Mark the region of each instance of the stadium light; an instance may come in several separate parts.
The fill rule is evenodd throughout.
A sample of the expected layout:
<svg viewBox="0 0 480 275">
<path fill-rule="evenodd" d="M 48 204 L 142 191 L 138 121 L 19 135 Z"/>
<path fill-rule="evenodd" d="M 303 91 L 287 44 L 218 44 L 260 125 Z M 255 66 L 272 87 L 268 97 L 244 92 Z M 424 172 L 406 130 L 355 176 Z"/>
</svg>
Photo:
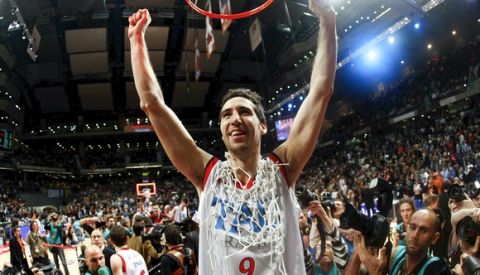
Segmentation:
<svg viewBox="0 0 480 275">
<path fill-rule="evenodd" d="M 390 44 L 394 44 L 395 40 L 395 37 L 394 36 L 390 36 L 388 39 L 388 43 Z"/>
<path fill-rule="evenodd" d="M 377 52 L 374 50 L 370 50 L 367 54 L 367 56 L 368 60 L 372 61 L 376 61 L 377 57 Z"/>
</svg>

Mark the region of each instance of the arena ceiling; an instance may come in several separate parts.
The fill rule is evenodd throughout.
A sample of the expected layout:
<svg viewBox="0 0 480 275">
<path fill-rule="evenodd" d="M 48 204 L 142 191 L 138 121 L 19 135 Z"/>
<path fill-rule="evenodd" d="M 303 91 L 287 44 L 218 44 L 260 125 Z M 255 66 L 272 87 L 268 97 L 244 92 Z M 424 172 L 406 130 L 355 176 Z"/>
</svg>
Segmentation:
<svg viewBox="0 0 480 275">
<path fill-rule="evenodd" d="M 236 21 L 222 34 L 220 22 L 214 21 L 216 49 L 208 61 L 205 52 L 205 19 L 190 10 L 182 0 L 0 0 L 0 88 L 13 94 L 11 107 L 3 106 L 2 112 L 10 115 L 3 123 L 15 122 L 26 131 L 52 124 L 86 121 L 117 120 L 142 114 L 133 83 L 129 44 L 127 36 L 128 16 L 139 8 L 149 8 L 153 18 L 147 37 L 152 63 L 161 83 L 167 102 L 184 119 L 215 118 L 218 112 L 219 99 L 229 88 L 243 86 L 260 91 L 270 102 L 267 110 L 279 100 L 308 82 L 312 51 L 316 45 L 317 19 L 310 14 L 306 0 L 277 0 L 258 16 Z M 421 38 L 408 26 L 399 31 L 404 38 L 403 45 L 407 50 L 406 58 L 420 60 L 443 50 L 449 45 L 460 44 L 478 34 L 480 13 L 477 0 L 416 0 L 335 0 L 334 4 L 338 13 L 339 61 L 349 57 L 359 48 L 403 18 L 407 17 L 425 27 Z M 16 16 L 11 13 L 16 6 L 21 14 L 31 34 L 36 27 L 41 37 L 34 62 L 28 51 L 28 40 L 22 30 L 8 30 Z M 337 75 L 337 86 L 341 88 L 335 100 L 348 99 L 355 90 L 347 74 L 340 69 Z M 248 29 L 256 17 L 260 20 L 263 44 L 252 52 Z M 202 70 L 199 82 L 194 81 L 194 53 L 193 38 L 197 29 L 200 45 Z M 236 12 L 251 9 L 262 4 L 261 0 L 231 0 L 232 11 Z M 454 43 L 450 42 L 452 29 L 456 29 L 461 39 Z M 437 45 L 434 51 L 426 52 L 425 45 L 429 40 Z M 421 7 L 433 2 L 439 5 L 426 13 Z M 213 9 L 218 12 L 218 3 L 213 0 Z M 186 71 L 186 61 L 190 69 Z M 282 87 L 285 92 L 277 92 Z"/>
</svg>

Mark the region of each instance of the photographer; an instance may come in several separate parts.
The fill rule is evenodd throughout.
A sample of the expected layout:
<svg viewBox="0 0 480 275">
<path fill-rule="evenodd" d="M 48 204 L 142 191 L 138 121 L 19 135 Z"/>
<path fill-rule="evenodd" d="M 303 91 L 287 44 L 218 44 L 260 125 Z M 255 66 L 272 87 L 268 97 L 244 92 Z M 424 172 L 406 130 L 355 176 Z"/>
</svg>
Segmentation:
<svg viewBox="0 0 480 275">
<path fill-rule="evenodd" d="M 458 274 L 473 274 L 480 269 L 479 250 L 480 236 L 479 238 L 480 230 L 480 208 L 472 208 L 472 202 L 468 198 L 460 203 L 452 201 L 450 205 L 452 209 L 452 223 L 453 229 L 451 239 L 451 247 L 459 249 L 458 253 L 453 253 L 451 263 L 456 265 L 454 271 Z M 465 272 L 465 270 L 469 270 L 469 272 Z"/>
<path fill-rule="evenodd" d="M 413 214 L 406 232 L 406 245 L 397 247 L 393 252 L 390 258 L 389 275 L 412 274 L 419 275 L 426 274 L 447 275 L 451 274 L 450 268 L 444 260 L 437 257 L 429 257 L 428 252 L 429 246 L 437 241 L 440 235 L 439 231 L 440 227 L 440 223 L 436 215 L 433 211 L 426 209 L 422 209 Z M 386 266 L 385 248 L 382 248 L 378 256 L 366 247 L 363 237 L 357 234 L 355 241 L 355 251 L 347 268 L 347 274 L 356 274 L 360 268 L 360 264 L 363 263 L 369 274 L 383 274 Z"/>
<path fill-rule="evenodd" d="M 167 251 L 168 252 L 164 253 L 160 259 L 159 272 L 158 274 L 164 275 L 179 274 L 194 274 L 196 270 L 196 265 L 194 259 L 193 251 L 185 247 L 184 248 L 182 236 L 179 227 L 173 224 L 170 224 L 165 227 L 164 233 Z"/>
<path fill-rule="evenodd" d="M 399 205 L 399 209 L 402 221 L 401 223 L 397 224 L 396 229 L 395 242 L 395 246 L 405 246 L 405 241 L 406 231 L 409 225 L 410 220 L 412 216 L 416 209 L 413 200 L 412 200 L 408 198 L 404 198 L 400 200 Z"/>
<path fill-rule="evenodd" d="M 312 228 L 310 236 L 310 244 L 315 246 L 315 256 L 316 262 L 314 274 L 318 275 L 329 274 L 340 274 L 340 271 L 346 267 L 348 260 L 348 251 L 346 246 L 343 242 L 331 216 L 331 208 L 336 209 L 333 205 L 325 209 L 319 201 L 311 201 L 309 205 L 309 210 L 315 213 L 317 219 L 312 221 Z M 327 237 L 325 244 L 325 250 L 324 255 L 321 255 L 321 241 L 318 237 L 319 233 L 317 227 L 317 222 L 321 222 Z M 336 210 L 335 214 L 340 211 Z"/>
<path fill-rule="evenodd" d="M 476 232 L 475 244 L 471 244 L 471 240 L 461 240 L 460 245 L 462 252 L 460 259 L 460 264 L 457 264 L 453 270 L 457 275 L 462 275 L 466 274 L 479 275 L 480 273 L 480 239 L 479 232 Z"/>
<path fill-rule="evenodd" d="M 50 250 L 53 255 L 54 259 L 57 269 L 60 269 L 59 261 L 59 257 L 64 268 L 65 275 L 69 275 L 69 273 L 66 262 L 65 254 L 63 248 L 57 247 L 63 245 L 64 245 L 63 230 L 63 224 L 58 220 L 59 216 L 55 213 L 52 213 L 50 216 L 49 222 L 46 224 L 44 229 L 49 233 L 47 239 L 48 243 L 54 246 L 50 246 Z"/>
<path fill-rule="evenodd" d="M 450 261 L 453 266 L 460 262 L 460 255 L 462 254 L 460 244 L 458 230 L 457 225 L 467 217 L 471 217 L 474 224 L 480 224 L 480 210 L 476 207 L 474 203 L 463 191 L 462 187 L 459 185 L 453 185 L 448 188 L 449 203 L 449 207 L 451 211 L 451 220 L 452 230 L 449 243 Z"/>
</svg>

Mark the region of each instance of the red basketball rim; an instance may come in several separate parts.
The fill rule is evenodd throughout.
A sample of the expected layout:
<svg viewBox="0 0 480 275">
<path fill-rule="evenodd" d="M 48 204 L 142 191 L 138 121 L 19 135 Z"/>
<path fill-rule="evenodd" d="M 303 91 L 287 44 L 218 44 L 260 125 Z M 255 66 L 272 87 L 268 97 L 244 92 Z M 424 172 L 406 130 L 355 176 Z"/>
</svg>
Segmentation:
<svg viewBox="0 0 480 275">
<path fill-rule="evenodd" d="M 212 13 L 204 10 L 195 5 L 192 1 L 193 0 L 185 0 L 188 5 L 194 10 L 198 13 L 211 18 L 218 19 L 227 19 L 232 20 L 239 19 L 251 16 L 258 13 L 268 7 L 273 1 L 274 0 L 267 0 L 261 5 L 251 10 L 239 13 L 229 14 L 222 14 Z"/>
</svg>

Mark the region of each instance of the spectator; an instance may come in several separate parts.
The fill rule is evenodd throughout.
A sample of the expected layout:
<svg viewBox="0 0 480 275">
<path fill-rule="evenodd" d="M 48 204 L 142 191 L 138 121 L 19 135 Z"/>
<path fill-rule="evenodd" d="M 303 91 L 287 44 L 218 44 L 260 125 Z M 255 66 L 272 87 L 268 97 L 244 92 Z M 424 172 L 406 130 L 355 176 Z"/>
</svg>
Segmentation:
<svg viewBox="0 0 480 275">
<path fill-rule="evenodd" d="M 63 228 L 63 224 L 59 221 L 57 212 L 50 215 L 50 221 L 45 225 L 45 229 L 49 234 L 47 240 L 50 245 L 50 250 L 53 255 L 54 259 L 57 269 L 60 269 L 59 258 L 62 263 L 64 269 L 65 275 L 69 275 L 69 271 L 66 262 L 65 254 L 63 248 L 60 246 L 64 245 Z"/>
<path fill-rule="evenodd" d="M 25 272 L 29 275 L 33 275 L 33 273 L 28 266 L 28 262 L 26 258 L 25 248 L 25 244 L 23 242 L 21 235 L 20 227 L 15 226 L 12 228 L 13 236 L 9 241 L 10 257 L 10 261 L 13 267 L 20 271 Z"/>
<path fill-rule="evenodd" d="M 30 253 L 32 257 L 32 264 L 48 262 L 48 256 L 47 251 L 46 240 L 41 236 L 40 235 L 38 222 L 34 220 L 34 221 L 31 222 L 30 227 L 30 231 L 27 236 L 27 244 L 29 245 L 30 249 Z"/>
</svg>

